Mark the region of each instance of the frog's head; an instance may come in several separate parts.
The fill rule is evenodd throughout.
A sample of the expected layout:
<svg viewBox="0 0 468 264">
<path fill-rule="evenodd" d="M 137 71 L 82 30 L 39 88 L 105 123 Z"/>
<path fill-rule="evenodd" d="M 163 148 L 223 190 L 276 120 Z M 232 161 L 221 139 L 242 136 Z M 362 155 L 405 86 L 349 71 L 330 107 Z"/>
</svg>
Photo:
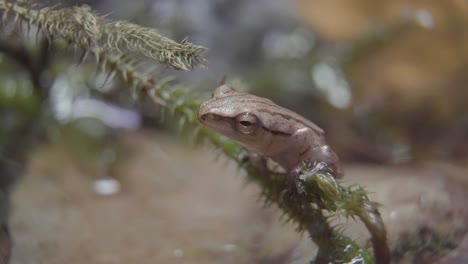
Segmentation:
<svg viewBox="0 0 468 264">
<path fill-rule="evenodd" d="M 233 87 L 225 84 L 220 84 L 213 93 L 211 99 L 201 104 L 198 114 L 199 121 L 205 126 L 223 135 L 239 142 L 251 150 L 257 149 L 258 139 L 262 132 L 263 125 L 260 117 L 258 111 L 255 106 L 255 100 L 256 96 L 236 91 Z"/>
</svg>

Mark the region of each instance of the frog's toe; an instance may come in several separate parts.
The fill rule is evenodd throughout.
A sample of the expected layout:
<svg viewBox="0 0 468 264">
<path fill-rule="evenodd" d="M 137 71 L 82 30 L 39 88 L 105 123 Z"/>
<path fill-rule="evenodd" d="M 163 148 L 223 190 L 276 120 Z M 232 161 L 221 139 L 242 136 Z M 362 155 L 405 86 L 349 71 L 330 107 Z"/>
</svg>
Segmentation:
<svg viewBox="0 0 468 264">
<path fill-rule="evenodd" d="M 330 168 L 328 164 L 325 162 L 319 162 L 315 164 L 315 165 L 310 172 L 313 174 L 315 174 L 321 172 Z"/>
<path fill-rule="evenodd" d="M 306 192 L 304 184 L 299 180 L 298 179 L 295 183 L 295 185 L 296 189 L 299 194 L 304 194 Z"/>
</svg>

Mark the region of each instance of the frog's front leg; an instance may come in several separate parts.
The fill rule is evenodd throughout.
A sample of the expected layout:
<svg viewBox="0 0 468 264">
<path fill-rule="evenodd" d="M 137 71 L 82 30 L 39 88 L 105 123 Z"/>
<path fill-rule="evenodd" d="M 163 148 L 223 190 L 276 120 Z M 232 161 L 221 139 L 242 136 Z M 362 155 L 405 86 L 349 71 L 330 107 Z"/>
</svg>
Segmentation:
<svg viewBox="0 0 468 264">
<path fill-rule="evenodd" d="M 305 193 L 305 191 L 304 180 L 299 177 L 302 175 L 303 171 L 302 163 L 289 172 L 288 176 L 289 188 L 290 190 L 294 188 L 296 189 L 297 193 L 301 194 Z"/>
</svg>

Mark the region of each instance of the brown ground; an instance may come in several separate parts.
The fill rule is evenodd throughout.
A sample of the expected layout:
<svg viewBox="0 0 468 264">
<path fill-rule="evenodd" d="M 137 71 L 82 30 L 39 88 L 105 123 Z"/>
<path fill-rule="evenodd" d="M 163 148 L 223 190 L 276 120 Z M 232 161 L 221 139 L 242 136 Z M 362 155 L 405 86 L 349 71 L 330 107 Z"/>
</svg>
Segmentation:
<svg viewBox="0 0 468 264">
<path fill-rule="evenodd" d="M 242 172 L 237 171 L 235 165 L 222 158 L 216 162 L 212 159 L 219 154 L 205 151 L 187 149 L 175 139 L 162 135 L 139 132 L 124 136 L 121 141 L 125 148 L 125 158 L 121 158 L 115 176 L 121 180 L 123 188 L 119 194 L 107 197 L 96 195 L 91 187 L 93 181 L 66 151 L 56 146 L 44 146 L 34 154 L 27 174 L 17 186 L 13 194 L 13 210 L 10 223 L 15 243 L 12 264 L 55 263 L 140 263 L 304 263 L 314 255 L 314 247 L 305 236 L 301 239 L 292 225 L 280 223 L 278 209 L 272 208 L 266 209 L 257 201 L 259 190 L 255 185 L 245 185 Z M 388 167 L 346 166 L 346 182 L 364 184 L 372 193 L 371 198 L 383 204 L 381 211 L 392 241 L 402 232 L 424 227 L 450 241 L 460 241 L 465 231 L 468 217 L 467 197 L 468 179 L 466 171 L 446 164 L 434 163 L 413 167 Z M 350 224 L 346 231 L 355 238 L 362 241 L 369 237 L 360 225 Z"/>
</svg>

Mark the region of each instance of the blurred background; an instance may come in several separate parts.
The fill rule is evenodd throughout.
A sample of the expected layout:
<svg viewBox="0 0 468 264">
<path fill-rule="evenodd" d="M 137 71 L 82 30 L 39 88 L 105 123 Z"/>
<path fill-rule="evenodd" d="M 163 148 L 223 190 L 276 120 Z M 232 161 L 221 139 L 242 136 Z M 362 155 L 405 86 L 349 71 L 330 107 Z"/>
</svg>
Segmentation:
<svg viewBox="0 0 468 264">
<path fill-rule="evenodd" d="M 387 225 L 396 263 L 450 262 L 460 256 L 467 227 L 468 151 L 468 2 L 461 0 L 445 1 L 299 0 L 137 0 L 131 1 L 99 0 L 93 1 L 66 1 L 67 5 L 89 4 L 94 10 L 116 20 L 125 20 L 160 30 L 162 34 L 179 41 L 188 36 L 190 42 L 207 47 L 208 66 L 188 72 L 177 72 L 161 66 L 158 70 L 161 76 L 177 76 L 177 81 L 207 98 L 223 75 L 227 75 L 229 83 L 241 90 L 266 97 L 303 115 L 325 129 L 328 141 L 345 164 L 345 181 L 367 186 L 374 199 L 383 205 L 382 214 Z M 8 220 L 14 242 L 12 263 L 101 263 L 304 263 L 312 257 L 310 242 L 294 233 L 294 226 L 282 224 L 275 209 L 260 209 L 257 186 L 245 185 L 234 165 L 211 161 L 216 155 L 205 149 L 187 148 L 182 137 L 174 135 L 159 122 L 157 107 L 143 98 L 136 98 L 125 84 L 107 78 L 92 62 L 77 66 L 78 56 L 60 45 L 50 48 L 43 42 L 17 34 L 0 38 L 0 135 L 2 195 L 1 214 L 3 226 Z M 356 239 L 365 242 L 368 235 L 360 225 L 346 229 Z"/>
</svg>

